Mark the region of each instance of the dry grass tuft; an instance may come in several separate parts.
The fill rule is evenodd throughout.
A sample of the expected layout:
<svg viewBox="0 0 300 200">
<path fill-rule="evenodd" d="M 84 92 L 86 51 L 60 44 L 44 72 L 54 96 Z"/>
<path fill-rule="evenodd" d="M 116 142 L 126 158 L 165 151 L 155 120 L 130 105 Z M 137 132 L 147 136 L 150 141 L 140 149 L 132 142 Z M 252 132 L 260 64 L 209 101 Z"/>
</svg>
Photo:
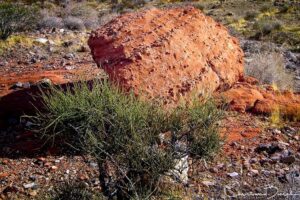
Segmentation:
<svg viewBox="0 0 300 200">
<path fill-rule="evenodd" d="M 279 53 L 275 52 L 265 52 L 261 53 L 257 53 L 252 57 L 251 61 L 246 63 L 245 68 L 245 74 L 256 78 L 263 84 L 267 84 L 275 86 L 279 88 L 279 90 L 284 90 L 293 89 L 295 83 L 294 79 L 294 75 L 286 70 L 284 66 L 284 60 L 283 56 Z"/>
</svg>

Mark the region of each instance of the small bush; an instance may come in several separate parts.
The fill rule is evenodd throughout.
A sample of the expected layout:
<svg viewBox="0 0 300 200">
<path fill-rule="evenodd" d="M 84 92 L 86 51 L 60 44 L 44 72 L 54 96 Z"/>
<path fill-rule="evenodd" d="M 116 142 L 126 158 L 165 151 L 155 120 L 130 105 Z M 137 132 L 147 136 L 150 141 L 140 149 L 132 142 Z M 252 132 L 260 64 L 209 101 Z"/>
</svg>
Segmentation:
<svg viewBox="0 0 300 200">
<path fill-rule="evenodd" d="M 292 89 L 294 86 L 294 78 L 293 74 L 287 72 L 284 66 L 284 60 L 283 56 L 279 53 L 273 52 L 261 52 L 263 53 L 258 53 L 254 55 L 251 59 L 251 62 L 247 62 L 245 66 L 245 74 L 256 78 L 263 84 L 275 85 L 280 89 L 282 90 L 287 89 Z"/>
<path fill-rule="evenodd" d="M 280 125 L 281 121 L 282 122 L 280 110 L 279 108 L 275 108 L 275 110 L 271 113 L 270 118 L 270 120 L 271 124 L 276 125 Z"/>
<path fill-rule="evenodd" d="M 98 19 L 85 19 L 84 21 L 84 25 L 86 29 L 91 30 L 95 29 L 99 26 L 99 22 Z"/>
<path fill-rule="evenodd" d="M 45 16 L 41 21 L 38 26 L 40 27 L 38 28 L 62 28 L 63 26 L 63 22 L 62 18 L 57 17 L 53 16 Z"/>
<path fill-rule="evenodd" d="M 256 11 L 247 11 L 245 17 L 243 17 L 247 20 L 251 20 L 255 19 L 255 18 L 258 14 L 258 12 Z"/>
<path fill-rule="evenodd" d="M 65 27 L 71 30 L 84 30 L 85 28 L 84 23 L 80 18 L 74 17 L 68 16 L 70 17 L 65 18 L 63 21 Z"/>
<path fill-rule="evenodd" d="M 253 27 L 255 28 L 253 29 L 257 29 L 259 33 L 263 35 L 267 35 L 276 30 L 280 30 L 282 27 L 282 26 L 281 22 L 277 21 L 261 20 L 263 21 L 259 21 L 255 23 Z"/>
<path fill-rule="evenodd" d="M 271 9 L 271 5 L 268 3 L 264 5 L 260 8 L 261 13 L 262 12 L 266 12 L 270 10 Z"/>
<path fill-rule="evenodd" d="M 289 5 L 282 5 L 284 6 L 280 6 L 279 9 L 279 13 L 287 13 L 289 11 L 290 7 Z"/>
<path fill-rule="evenodd" d="M 0 39 L 4 40 L 8 38 L 11 34 L 16 32 L 23 31 L 27 30 L 34 27 L 36 23 L 37 19 L 36 14 L 37 16 L 37 10 L 36 8 L 22 5 L 9 3 L 0 3 Z"/>
<path fill-rule="evenodd" d="M 115 12 L 104 12 L 100 14 L 99 20 L 99 24 L 100 26 L 104 25 L 109 22 L 115 18 L 119 16 L 119 14 Z"/>
<path fill-rule="evenodd" d="M 104 194 L 109 197 L 116 196 L 120 199 L 145 198 L 155 192 L 160 178 L 175 167 L 175 159 L 180 158 L 184 155 L 188 154 L 203 157 L 212 155 L 219 148 L 220 142 L 217 128 L 221 113 L 212 101 L 200 102 L 195 102 L 189 105 L 177 107 L 166 112 L 160 105 L 142 101 L 132 94 L 124 94 L 121 90 L 105 81 L 100 83 L 96 81 L 92 84 L 77 84 L 64 90 L 53 89 L 48 93 L 43 93 L 43 98 L 47 112 L 39 112 L 37 116 L 31 118 L 33 123 L 42 129 L 37 132 L 44 132 L 43 136 L 49 140 L 59 137 L 64 139 L 72 146 L 94 155 L 98 162 L 100 174 L 100 181 Z M 169 139 L 164 140 L 160 138 L 165 135 L 169 135 Z M 183 147 L 178 149 L 178 143 Z"/>
<path fill-rule="evenodd" d="M 202 11 L 205 9 L 205 4 L 204 4 L 200 2 L 197 2 L 193 4 L 194 7 Z"/>
<path fill-rule="evenodd" d="M 85 183 L 78 183 L 72 182 L 74 183 L 67 183 L 55 189 L 55 193 L 48 198 L 50 200 L 104 200 L 105 198 L 100 195 L 95 195 L 94 193 L 87 189 L 87 187 L 83 184 Z"/>
<path fill-rule="evenodd" d="M 33 38 L 28 37 L 25 35 L 20 34 L 16 35 L 12 35 L 5 40 L 4 41 L 0 41 L 0 55 L 5 55 L 9 54 L 9 50 L 13 49 L 16 45 L 19 45 L 23 47 L 32 47 L 34 41 Z"/>
<path fill-rule="evenodd" d="M 83 21 L 84 24 L 87 29 L 93 29 L 97 27 L 99 23 L 98 20 L 99 20 L 98 16 L 98 12 L 93 8 L 89 6 L 85 3 L 78 3 L 80 4 L 75 4 L 70 8 L 70 12 L 69 15 L 79 18 Z"/>
<path fill-rule="evenodd" d="M 189 152 L 193 155 L 200 157 L 205 157 L 213 155 L 213 153 L 219 150 L 220 144 L 221 139 L 218 133 L 218 122 L 223 113 L 218 109 L 216 109 L 216 104 L 212 101 L 208 101 L 204 104 L 198 101 L 194 103 L 194 105 L 188 108 L 188 119 L 187 123 L 190 131 L 188 135 L 189 147 Z"/>
<path fill-rule="evenodd" d="M 79 3 L 80 4 L 75 4 L 70 8 L 70 12 L 69 14 L 75 17 L 83 18 L 87 19 L 88 18 L 93 18 L 98 16 L 98 12 L 96 10 L 89 6 L 85 4 Z"/>
<path fill-rule="evenodd" d="M 145 0 L 122 0 L 121 5 L 121 10 L 125 8 L 135 9 L 136 8 L 142 7 L 146 2 Z"/>
</svg>

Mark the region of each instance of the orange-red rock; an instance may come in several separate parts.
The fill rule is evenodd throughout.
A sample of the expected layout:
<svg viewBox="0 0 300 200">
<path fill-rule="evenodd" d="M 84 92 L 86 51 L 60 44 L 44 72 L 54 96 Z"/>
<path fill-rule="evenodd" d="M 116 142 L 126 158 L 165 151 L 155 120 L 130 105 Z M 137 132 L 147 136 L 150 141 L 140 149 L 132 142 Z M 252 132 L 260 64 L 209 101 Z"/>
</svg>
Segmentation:
<svg viewBox="0 0 300 200">
<path fill-rule="evenodd" d="M 117 82 L 126 89 L 133 89 L 134 93 L 138 93 L 147 98 L 154 98 L 163 99 L 165 103 L 171 103 L 179 101 L 182 97 L 186 98 L 191 94 L 195 95 L 212 92 L 218 89 L 222 90 L 227 89 L 243 76 L 243 53 L 236 38 L 230 36 L 226 28 L 209 17 L 206 16 L 197 9 L 191 7 L 162 10 L 154 9 L 126 14 L 119 17 L 104 26 L 93 32 L 88 42 L 92 52 L 93 56 L 99 67 L 103 68 L 108 74 L 110 79 Z"/>
<path fill-rule="evenodd" d="M 289 91 L 285 91 L 281 92 L 279 91 L 273 90 L 271 86 L 263 87 L 254 84 L 257 82 L 250 82 L 244 79 L 243 82 L 238 82 L 230 89 L 221 93 L 215 94 L 219 98 L 224 98 L 229 105 L 229 109 L 237 111 L 242 112 L 248 111 L 257 114 L 262 114 L 269 115 L 278 110 L 280 114 L 291 119 L 300 120 L 300 94 L 294 93 Z"/>
<path fill-rule="evenodd" d="M 35 109 L 33 105 L 37 106 L 42 103 L 36 98 L 36 95 L 39 90 L 37 86 L 36 87 L 37 83 L 44 79 L 49 79 L 53 85 L 58 85 L 65 84 L 71 82 L 76 82 L 80 78 L 85 78 L 88 80 L 93 79 L 93 77 L 96 77 L 100 70 L 96 69 L 90 65 L 85 65 L 76 70 L 69 71 L 65 69 L 61 69 L 45 71 L 45 70 L 38 69 L 34 72 L 27 70 L 21 73 L 13 73 L 0 74 L 0 119 L 7 115 L 11 116 L 16 115 L 20 115 L 34 110 Z M 25 83 L 30 83 L 32 87 L 28 88 L 13 88 L 14 84 L 18 82 Z"/>
</svg>

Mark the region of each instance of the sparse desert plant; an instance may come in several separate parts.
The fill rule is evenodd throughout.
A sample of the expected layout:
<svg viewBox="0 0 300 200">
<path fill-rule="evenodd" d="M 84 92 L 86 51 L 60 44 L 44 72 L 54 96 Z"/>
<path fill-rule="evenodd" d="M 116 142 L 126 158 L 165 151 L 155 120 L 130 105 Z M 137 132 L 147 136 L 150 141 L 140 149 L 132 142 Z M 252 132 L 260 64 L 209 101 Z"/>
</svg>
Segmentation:
<svg viewBox="0 0 300 200">
<path fill-rule="evenodd" d="M 255 18 L 258 14 L 258 12 L 256 11 L 254 11 L 250 10 L 252 11 L 247 11 L 245 17 L 243 17 L 247 20 L 251 20 L 255 19 Z"/>
<path fill-rule="evenodd" d="M 63 22 L 62 18 L 53 16 L 49 16 L 48 15 L 44 16 L 38 25 L 39 28 L 62 28 L 63 26 Z"/>
<path fill-rule="evenodd" d="M 143 5 L 147 2 L 144 0 L 123 0 L 122 2 L 124 6 L 130 8 L 135 8 Z"/>
<path fill-rule="evenodd" d="M 92 30 L 98 27 L 99 25 L 99 20 L 97 19 L 88 19 L 84 20 L 84 25 L 86 29 L 91 30 Z"/>
<path fill-rule="evenodd" d="M 100 194 L 97 194 L 97 195 L 90 191 L 84 183 L 80 183 L 72 182 L 70 183 L 65 183 L 56 188 L 54 194 L 51 195 L 46 199 L 51 200 L 102 200 L 106 199 Z M 45 199 L 45 198 L 46 197 L 42 198 Z"/>
<path fill-rule="evenodd" d="M 202 11 L 205 9 L 205 4 L 204 4 L 200 2 L 197 2 L 193 4 L 194 7 Z"/>
<path fill-rule="evenodd" d="M 246 62 L 245 69 L 245 74 L 256 78 L 261 82 L 259 83 L 266 84 L 275 85 L 281 90 L 289 89 L 293 89 L 294 85 L 294 76 L 293 74 L 288 72 L 285 68 L 283 55 L 279 53 L 275 52 L 260 52 L 262 53 L 257 53 L 253 55 L 250 62 Z"/>
<path fill-rule="evenodd" d="M 85 26 L 84 25 L 83 19 L 82 21 L 80 18 L 70 16 L 66 18 L 63 21 L 65 27 L 71 30 L 84 30 Z"/>
<path fill-rule="evenodd" d="M 99 23 L 99 19 L 98 12 L 93 8 L 87 4 L 85 3 L 79 3 L 77 4 L 73 4 L 75 5 L 71 6 L 69 15 L 75 17 L 80 18 L 83 22 L 86 28 L 88 29 L 92 29 L 97 27 Z"/>
<path fill-rule="evenodd" d="M 31 47 L 33 45 L 34 39 L 21 34 L 17 34 L 19 35 L 13 35 L 9 36 L 6 40 L 2 41 L 0 41 L 0 55 L 3 55 L 4 53 L 8 53 L 8 50 L 17 45 L 20 45 L 24 47 Z"/>
<path fill-rule="evenodd" d="M 199 102 L 201 101 L 195 101 L 192 106 L 187 108 L 188 114 L 188 119 L 187 123 L 189 127 L 189 133 L 187 137 L 189 144 L 188 148 L 190 154 L 199 157 L 204 158 L 210 156 L 214 153 L 219 150 L 220 145 L 220 141 L 224 140 L 220 136 L 218 132 L 218 127 L 219 129 L 218 123 L 222 116 L 222 110 L 216 108 L 215 103 L 211 100 L 204 103 Z"/>
<path fill-rule="evenodd" d="M 116 12 L 102 12 L 101 14 L 100 12 L 99 20 L 99 24 L 100 26 L 104 25 L 118 16 L 120 15 Z"/>
<path fill-rule="evenodd" d="M 270 116 L 270 120 L 271 124 L 276 125 L 280 125 L 281 121 L 282 123 L 282 118 L 279 107 L 276 107 L 272 112 Z"/>
<path fill-rule="evenodd" d="M 269 2 L 267 3 L 260 8 L 261 13 L 262 12 L 266 12 L 270 10 L 271 6 Z"/>
<path fill-rule="evenodd" d="M 261 20 L 257 22 L 256 22 L 253 27 L 255 29 L 259 32 L 257 33 L 263 36 L 266 35 L 267 35 L 276 30 L 280 30 L 282 26 L 281 22 L 279 21 Z"/>
<path fill-rule="evenodd" d="M 69 14 L 75 17 L 84 18 L 91 18 L 95 16 L 97 16 L 98 12 L 94 9 L 91 7 L 87 5 L 82 3 L 77 3 L 79 4 L 75 4 L 70 8 L 70 12 Z"/>
<path fill-rule="evenodd" d="M 290 6 L 285 4 L 285 5 L 279 7 L 279 12 L 282 13 L 287 13 L 289 10 Z"/>
<path fill-rule="evenodd" d="M 166 111 L 160 105 L 143 101 L 131 93 L 125 93 L 106 81 L 94 81 L 94 83 L 82 83 L 63 89 L 54 88 L 42 96 L 45 103 L 46 112 L 38 112 L 37 116 L 29 117 L 36 126 L 38 132 L 42 132 L 44 137 L 51 141 L 58 137 L 72 146 L 82 151 L 91 153 L 98 161 L 100 173 L 100 182 L 105 195 L 111 197 L 116 196 L 120 199 L 139 198 L 146 198 L 155 193 L 161 176 L 165 175 L 175 167 L 175 159 L 187 154 L 203 157 L 211 155 L 219 148 L 220 143 L 217 130 L 217 125 L 221 115 L 214 103 L 210 101 L 205 101 L 201 103 L 194 103 Z M 186 147 L 178 149 L 178 143 L 182 143 Z M 168 139 L 162 141 L 161 137 L 166 135 Z"/>
<path fill-rule="evenodd" d="M 37 18 L 36 16 L 38 13 L 36 8 L 17 4 L 9 3 L 0 3 L 0 39 L 4 40 L 8 38 L 10 35 L 16 32 L 23 31 L 27 30 L 34 27 L 36 23 Z"/>
</svg>

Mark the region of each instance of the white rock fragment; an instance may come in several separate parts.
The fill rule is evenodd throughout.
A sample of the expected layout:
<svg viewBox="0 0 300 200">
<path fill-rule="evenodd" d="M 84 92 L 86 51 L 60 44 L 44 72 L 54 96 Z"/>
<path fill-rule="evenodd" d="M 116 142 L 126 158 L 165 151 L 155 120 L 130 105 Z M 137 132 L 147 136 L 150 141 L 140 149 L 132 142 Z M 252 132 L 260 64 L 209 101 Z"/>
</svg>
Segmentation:
<svg viewBox="0 0 300 200">
<path fill-rule="evenodd" d="M 38 38 L 33 41 L 43 44 L 46 44 L 48 41 L 48 39 L 44 38 Z"/>
<path fill-rule="evenodd" d="M 226 174 L 232 178 L 235 178 L 239 176 L 240 175 L 236 172 L 231 172 L 233 173 L 228 173 Z"/>
<path fill-rule="evenodd" d="M 189 156 L 187 155 L 180 159 L 176 159 L 175 162 L 176 164 L 174 170 L 170 170 L 172 171 L 170 173 L 174 176 L 176 180 L 178 180 L 183 183 L 186 184 L 188 183 L 188 173 L 189 167 L 188 160 Z"/>
<path fill-rule="evenodd" d="M 36 185 L 33 181 L 32 183 L 24 184 L 23 185 L 24 188 L 27 189 L 32 188 Z"/>
</svg>

